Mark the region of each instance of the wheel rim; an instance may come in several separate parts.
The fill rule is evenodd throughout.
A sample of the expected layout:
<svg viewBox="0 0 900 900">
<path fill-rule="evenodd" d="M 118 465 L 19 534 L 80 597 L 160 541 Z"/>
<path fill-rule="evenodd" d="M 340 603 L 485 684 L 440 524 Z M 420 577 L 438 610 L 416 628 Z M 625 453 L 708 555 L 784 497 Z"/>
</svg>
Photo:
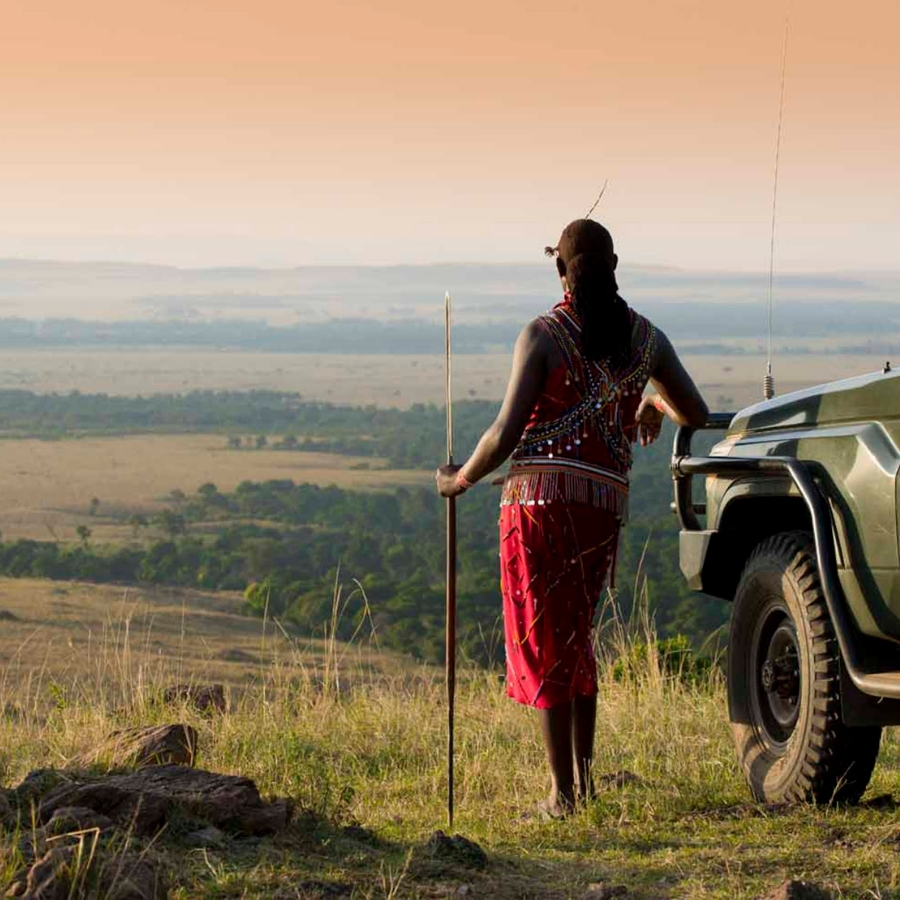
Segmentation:
<svg viewBox="0 0 900 900">
<path fill-rule="evenodd" d="M 768 742 L 776 751 L 783 750 L 795 728 L 799 715 L 802 684 L 799 662 L 799 647 L 796 628 L 786 608 L 780 604 L 772 604 L 760 618 L 751 646 L 751 679 L 754 717 Z"/>
</svg>

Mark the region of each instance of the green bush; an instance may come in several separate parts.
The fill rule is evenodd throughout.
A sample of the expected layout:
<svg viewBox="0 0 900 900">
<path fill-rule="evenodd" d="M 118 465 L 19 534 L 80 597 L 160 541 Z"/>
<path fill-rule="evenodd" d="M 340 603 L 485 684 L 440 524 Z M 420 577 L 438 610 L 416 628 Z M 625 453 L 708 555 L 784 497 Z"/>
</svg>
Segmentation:
<svg viewBox="0 0 900 900">
<path fill-rule="evenodd" d="M 709 657 L 697 654 L 692 647 L 688 638 L 680 633 L 672 637 L 649 642 L 635 641 L 629 644 L 612 664 L 612 676 L 617 681 L 635 680 L 657 672 L 664 678 L 675 680 L 695 686 L 706 684 L 709 680 L 713 667 L 713 661 Z"/>
</svg>

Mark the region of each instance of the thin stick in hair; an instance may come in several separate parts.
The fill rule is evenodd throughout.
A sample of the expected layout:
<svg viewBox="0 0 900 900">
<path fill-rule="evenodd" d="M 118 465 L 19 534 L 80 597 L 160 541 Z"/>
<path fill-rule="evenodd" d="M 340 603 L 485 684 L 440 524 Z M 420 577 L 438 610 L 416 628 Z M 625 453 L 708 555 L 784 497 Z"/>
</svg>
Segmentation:
<svg viewBox="0 0 900 900">
<path fill-rule="evenodd" d="M 599 205 L 602 198 L 608 185 L 608 179 L 606 179 L 595 202 L 594 203 L 583 218 L 588 219 Z"/>
</svg>

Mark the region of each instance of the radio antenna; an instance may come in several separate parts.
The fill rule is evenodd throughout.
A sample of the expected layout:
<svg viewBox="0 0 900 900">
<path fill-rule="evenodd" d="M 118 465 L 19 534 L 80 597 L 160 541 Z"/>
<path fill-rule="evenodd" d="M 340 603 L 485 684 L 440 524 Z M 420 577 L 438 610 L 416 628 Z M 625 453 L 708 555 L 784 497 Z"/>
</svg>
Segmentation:
<svg viewBox="0 0 900 900">
<path fill-rule="evenodd" d="M 782 53 L 780 96 L 778 125 L 775 152 L 772 209 L 770 245 L 770 258 L 767 306 L 767 365 L 764 380 L 764 398 L 769 401 L 774 395 L 774 378 L 772 372 L 772 329 L 776 223 L 778 180 L 783 120 L 786 73 L 786 61 L 789 32 L 789 16 L 786 14 Z"/>
</svg>

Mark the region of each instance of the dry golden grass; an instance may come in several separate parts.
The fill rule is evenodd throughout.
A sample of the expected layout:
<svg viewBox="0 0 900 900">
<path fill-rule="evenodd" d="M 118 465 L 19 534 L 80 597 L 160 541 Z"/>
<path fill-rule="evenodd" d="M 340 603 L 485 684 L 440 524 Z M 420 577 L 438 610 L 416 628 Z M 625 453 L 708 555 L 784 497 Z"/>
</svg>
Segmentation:
<svg viewBox="0 0 900 900">
<path fill-rule="evenodd" d="M 1 442 L 3 465 L 0 469 L 0 532 L 6 540 L 22 537 L 44 540 L 76 541 L 76 527 L 86 524 L 99 542 L 118 542 L 129 538 L 132 531 L 120 523 L 132 512 L 150 513 L 165 505 L 165 497 L 176 487 L 190 494 L 205 482 L 214 482 L 222 492 L 233 490 L 240 482 L 279 479 L 360 489 L 428 482 L 428 473 L 378 469 L 383 463 L 377 459 L 293 451 L 227 451 L 225 435 L 138 435 L 132 436 L 55 441 L 13 440 Z M 96 516 L 89 515 L 92 498 L 101 500 Z"/>
<path fill-rule="evenodd" d="M 853 808 L 822 806 L 765 807 L 752 803 L 735 759 L 727 722 L 723 684 L 717 673 L 699 683 L 663 674 L 653 653 L 621 679 L 610 665 L 602 665 L 596 764 L 599 773 L 628 769 L 640 780 L 601 791 L 597 799 L 567 821 L 546 823 L 530 814 L 548 784 L 534 712 L 507 701 L 494 674 L 463 667 L 457 693 L 457 829 L 483 846 L 490 860 L 484 871 L 433 862 L 419 850 L 431 831 L 445 824 L 446 709 L 440 675 L 395 658 L 375 667 L 364 653 L 324 642 L 317 660 L 288 639 L 233 699 L 228 714 L 208 719 L 180 703 L 167 707 L 154 702 L 172 671 L 201 679 L 184 650 L 204 626 L 191 614 L 182 633 L 177 603 L 168 602 L 168 631 L 157 654 L 171 672 L 143 660 L 134 617 L 110 609 L 109 628 L 89 667 L 77 666 L 50 679 L 16 679 L 9 664 L 0 665 L 0 711 L 9 703 L 18 712 L 0 714 L 0 781 L 10 786 L 39 765 L 60 767 L 123 726 L 185 720 L 199 729 L 201 767 L 252 777 L 265 794 L 291 797 L 301 813 L 286 833 L 270 839 L 229 838 L 224 847 L 196 853 L 180 843 L 177 833 L 159 835 L 154 847 L 169 873 L 173 899 L 349 896 L 353 898 L 451 898 L 466 884 L 469 896 L 513 900 L 577 900 L 591 882 L 626 886 L 633 900 L 748 900 L 762 896 L 787 877 L 825 884 L 838 898 L 900 898 L 900 813 L 891 800 Z M 886 739 L 870 795 L 900 789 L 898 744 L 892 734 Z M 0 888 L 20 863 L 14 832 L 0 831 Z M 83 605 L 94 588 L 72 587 Z M 207 610 L 231 631 L 230 615 Z"/>
<path fill-rule="evenodd" d="M 185 349 L 165 350 L 140 348 L 119 351 L 69 350 L 5 350 L 0 360 L 0 389 L 25 389 L 41 393 L 78 391 L 129 396 L 211 389 L 243 391 L 259 389 L 298 392 L 308 400 L 401 407 L 418 402 L 443 403 L 443 357 L 439 355 L 365 355 L 268 353 Z M 460 399 L 470 396 L 500 398 L 505 387 L 511 360 L 508 354 L 461 355 L 454 370 L 455 387 Z"/>
<path fill-rule="evenodd" d="M 156 587 L 139 588 L 23 579 L 0 579 L 0 691 L 12 696 L 40 694 L 42 684 L 80 685 L 110 681 L 137 681 L 136 687 L 157 680 L 213 681 L 236 687 L 258 678 L 287 655 L 295 661 L 297 652 L 313 671 L 320 669 L 330 646 L 324 639 L 298 642 L 287 637 L 277 622 L 241 615 L 242 601 L 240 594 L 225 592 L 212 593 Z M 374 670 L 397 666 L 397 659 L 357 648 L 351 652 Z"/>
<path fill-rule="evenodd" d="M 6 689 L 16 691 L 41 682 L 74 683 L 96 674 L 99 656 L 103 667 L 110 666 L 109 648 L 127 643 L 129 664 L 145 670 L 160 666 L 171 675 L 173 666 L 210 679 L 239 683 L 259 665 L 261 622 L 239 615 L 240 596 L 221 593 L 216 595 L 160 588 L 142 589 L 37 580 L 1 579 L 0 584 L 0 613 L 4 618 L 0 632 L 0 659 Z M 181 655 L 177 667 L 172 665 L 176 655 Z"/>
</svg>

